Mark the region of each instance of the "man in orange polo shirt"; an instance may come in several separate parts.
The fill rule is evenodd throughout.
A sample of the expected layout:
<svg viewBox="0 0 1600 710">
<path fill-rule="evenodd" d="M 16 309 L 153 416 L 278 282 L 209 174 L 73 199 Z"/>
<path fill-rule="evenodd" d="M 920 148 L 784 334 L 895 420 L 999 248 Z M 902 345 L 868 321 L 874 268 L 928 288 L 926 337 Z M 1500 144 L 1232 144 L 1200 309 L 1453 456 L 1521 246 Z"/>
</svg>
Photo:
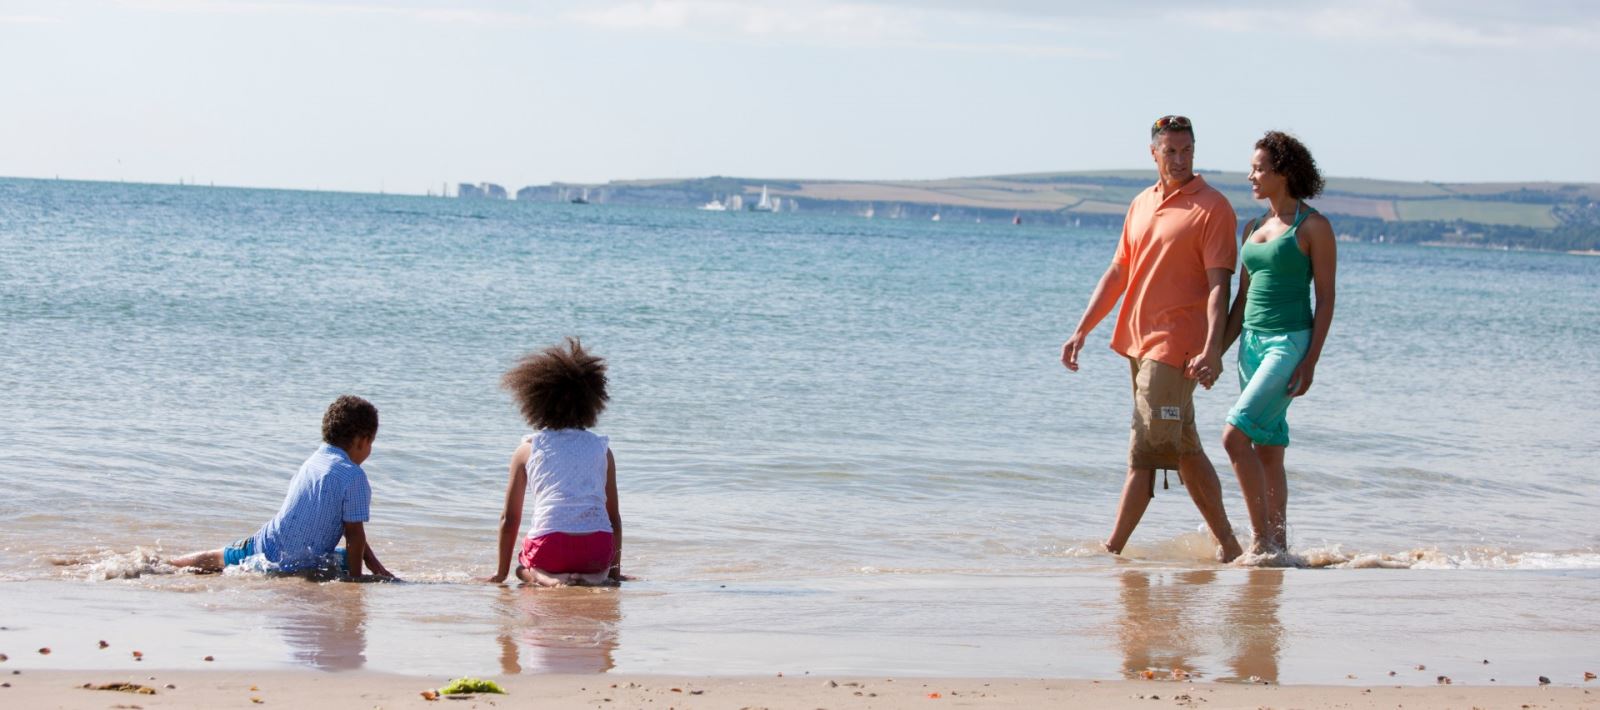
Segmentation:
<svg viewBox="0 0 1600 710">
<path fill-rule="evenodd" d="M 1113 531 L 1104 547 L 1119 555 L 1154 495 L 1155 470 L 1176 470 L 1220 545 L 1219 559 L 1227 563 L 1242 553 L 1225 513 L 1217 473 L 1205 454 L 1194 424 L 1193 393 L 1196 382 L 1209 388 L 1221 373 L 1222 336 L 1227 317 L 1230 280 L 1237 258 L 1235 213 L 1225 198 L 1193 171 L 1194 132 L 1190 120 L 1181 116 L 1165 116 L 1151 127 L 1151 151 L 1160 179 L 1131 202 L 1113 261 L 1101 278 L 1073 335 L 1062 345 L 1062 363 L 1072 372 L 1078 371 L 1078 357 L 1088 335 L 1123 298 L 1110 347 L 1129 359 L 1134 391 L 1134 409 L 1127 474 Z"/>
</svg>

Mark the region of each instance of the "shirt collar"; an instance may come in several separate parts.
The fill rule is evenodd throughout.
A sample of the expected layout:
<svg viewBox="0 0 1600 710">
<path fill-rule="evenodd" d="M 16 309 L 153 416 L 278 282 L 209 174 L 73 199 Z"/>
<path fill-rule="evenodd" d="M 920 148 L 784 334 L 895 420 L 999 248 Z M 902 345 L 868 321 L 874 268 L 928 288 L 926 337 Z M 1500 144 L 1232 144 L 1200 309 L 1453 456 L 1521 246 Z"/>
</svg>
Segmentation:
<svg viewBox="0 0 1600 710">
<path fill-rule="evenodd" d="M 335 455 L 347 461 L 352 461 L 346 451 L 340 447 L 324 442 L 319 451 Z"/>
<path fill-rule="evenodd" d="M 1197 173 L 1192 179 L 1176 190 L 1172 192 L 1166 192 L 1162 183 L 1159 178 L 1155 186 L 1157 195 L 1164 199 L 1169 197 L 1173 194 L 1184 194 L 1191 195 L 1196 193 L 1206 186 L 1203 176 Z"/>
</svg>

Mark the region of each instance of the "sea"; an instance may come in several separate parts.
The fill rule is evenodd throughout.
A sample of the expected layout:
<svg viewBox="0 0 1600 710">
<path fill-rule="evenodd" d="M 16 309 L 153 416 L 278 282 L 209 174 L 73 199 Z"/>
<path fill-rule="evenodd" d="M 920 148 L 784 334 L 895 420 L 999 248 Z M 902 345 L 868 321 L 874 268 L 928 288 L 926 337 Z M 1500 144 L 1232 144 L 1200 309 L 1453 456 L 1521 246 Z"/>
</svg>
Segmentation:
<svg viewBox="0 0 1600 710">
<path fill-rule="evenodd" d="M 739 675 L 808 674 L 1198 679 L 1221 682 L 1434 684 L 1446 671 L 1459 683 L 1583 683 L 1581 670 L 1600 670 L 1600 481 L 1594 412 L 1600 393 L 1600 258 L 1568 254 L 1339 243 L 1337 312 L 1312 389 L 1290 409 L 1288 566 L 1223 565 L 1180 481 L 1161 487 L 1123 556 L 1103 552 L 1123 480 L 1131 404 L 1126 362 L 1108 347 L 1112 319 L 1097 328 L 1075 374 L 1058 357 L 1119 237 L 1113 229 L 659 208 L 0 178 L 0 648 L 12 668 L 305 668 L 435 674 L 552 672 Z M 517 358 L 571 336 L 608 361 L 611 401 L 596 430 L 609 436 L 617 464 L 628 582 L 618 589 L 528 589 L 478 582 L 494 571 L 495 536 L 513 450 L 528 431 L 498 379 Z M 247 573 L 196 576 L 163 560 L 249 536 L 279 508 L 290 476 L 316 447 L 323 408 L 346 392 L 376 403 L 382 426 L 366 468 L 374 494 L 368 540 L 402 584 L 354 584 Z M 1237 533 L 1249 536 L 1249 520 L 1220 442 L 1223 418 L 1238 392 L 1231 352 L 1221 381 L 1197 394 L 1197 419 Z"/>
</svg>

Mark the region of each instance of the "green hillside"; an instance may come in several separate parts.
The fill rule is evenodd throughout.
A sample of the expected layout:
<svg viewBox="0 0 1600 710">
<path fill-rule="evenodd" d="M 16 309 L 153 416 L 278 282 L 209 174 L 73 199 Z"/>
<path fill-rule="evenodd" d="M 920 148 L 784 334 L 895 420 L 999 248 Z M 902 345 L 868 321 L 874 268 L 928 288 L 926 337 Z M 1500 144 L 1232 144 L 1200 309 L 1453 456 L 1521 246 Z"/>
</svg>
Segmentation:
<svg viewBox="0 0 1600 710">
<path fill-rule="evenodd" d="M 601 185 L 552 185 L 523 188 L 517 199 L 564 200 L 577 188 L 587 189 L 591 202 L 697 206 L 712 200 L 741 203 L 747 209 L 756 203 L 763 188 L 775 199 L 778 211 L 811 211 L 896 219 L 927 219 L 1119 226 L 1129 201 L 1156 180 L 1153 171 L 1127 170 L 1039 173 L 912 181 L 863 181 L 764 179 L 723 177 L 670 180 L 615 181 Z M 1311 203 L 1330 217 L 1342 239 L 1561 250 L 1600 250 L 1600 183 L 1456 183 L 1406 182 L 1358 178 L 1328 178 L 1325 192 Z M 1203 171 L 1204 178 L 1227 197 L 1242 217 L 1256 216 L 1263 208 L 1251 198 L 1244 173 Z"/>
</svg>

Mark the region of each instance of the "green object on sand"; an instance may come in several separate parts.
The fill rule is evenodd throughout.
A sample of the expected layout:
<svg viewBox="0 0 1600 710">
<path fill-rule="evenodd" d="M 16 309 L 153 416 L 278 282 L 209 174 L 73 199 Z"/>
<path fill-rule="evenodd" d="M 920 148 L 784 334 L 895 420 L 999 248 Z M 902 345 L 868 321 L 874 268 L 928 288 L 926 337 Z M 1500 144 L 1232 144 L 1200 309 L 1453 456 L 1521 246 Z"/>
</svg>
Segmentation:
<svg viewBox="0 0 1600 710">
<path fill-rule="evenodd" d="M 492 681 L 473 678 L 460 678 L 439 689 L 439 693 L 443 695 L 449 695 L 481 693 L 507 694 L 499 685 Z"/>
</svg>

